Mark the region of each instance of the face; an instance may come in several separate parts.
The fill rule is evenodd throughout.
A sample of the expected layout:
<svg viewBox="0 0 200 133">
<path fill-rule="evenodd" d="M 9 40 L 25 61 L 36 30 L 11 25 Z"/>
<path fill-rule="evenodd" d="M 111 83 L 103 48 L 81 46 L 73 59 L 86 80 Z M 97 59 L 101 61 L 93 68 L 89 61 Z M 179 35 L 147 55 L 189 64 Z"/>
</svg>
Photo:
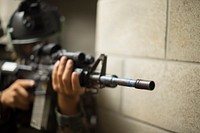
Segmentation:
<svg viewBox="0 0 200 133">
<path fill-rule="evenodd" d="M 50 43 L 58 42 L 58 37 L 56 36 L 53 36 L 46 38 L 43 40 L 39 42 L 27 44 L 15 44 L 14 47 L 15 50 L 18 56 L 18 57 L 23 58 L 29 58 L 32 53 L 33 55 L 33 47 L 39 44 L 43 44 L 48 45 Z"/>
<path fill-rule="evenodd" d="M 18 57 L 22 58 L 26 58 L 30 56 L 32 52 L 32 49 L 34 45 L 32 44 L 16 44 L 15 43 L 14 48 L 16 52 Z"/>
</svg>

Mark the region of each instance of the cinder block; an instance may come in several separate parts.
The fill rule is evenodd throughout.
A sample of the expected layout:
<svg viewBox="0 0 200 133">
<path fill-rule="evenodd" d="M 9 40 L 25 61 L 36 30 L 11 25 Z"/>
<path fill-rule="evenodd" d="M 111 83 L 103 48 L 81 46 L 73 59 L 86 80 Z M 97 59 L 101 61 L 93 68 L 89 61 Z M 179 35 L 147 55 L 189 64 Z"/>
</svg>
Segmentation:
<svg viewBox="0 0 200 133">
<path fill-rule="evenodd" d="M 159 129 L 155 127 L 148 125 L 145 124 L 128 118 L 124 117 L 123 116 L 118 114 L 118 113 L 106 111 L 107 110 L 99 110 L 98 112 L 99 116 L 99 120 L 98 133 L 168 133 L 170 132 L 160 129 Z"/>
<path fill-rule="evenodd" d="M 198 0 L 170 0 L 169 9 L 169 26 L 168 37 L 167 54 L 167 58 L 170 59 L 200 62 L 200 34 L 200 1 Z"/>
<path fill-rule="evenodd" d="M 200 111 L 200 93 L 199 89 L 200 83 L 200 65 L 198 64 L 168 61 L 155 60 L 145 59 L 132 59 L 127 59 L 125 62 L 125 76 L 129 77 L 134 76 L 137 78 L 149 79 L 154 80 L 156 84 L 156 88 L 152 91 L 138 90 L 134 90 L 126 88 L 123 89 L 122 110 L 125 115 L 136 118 L 169 130 L 177 132 L 186 133 L 190 132 L 195 133 L 200 131 Z"/>
<path fill-rule="evenodd" d="M 118 112 L 120 111 L 121 97 L 121 87 L 111 88 L 106 87 L 101 90 L 99 90 L 99 92 L 97 96 L 97 100 L 98 106 L 99 107 L 105 108 L 113 111 Z M 107 74 L 110 75 L 115 74 L 119 76 L 123 75 L 122 74 L 123 60 L 119 58 L 111 56 L 112 57 L 108 56 L 107 67 Z"/>
<path fill-rule="evenodd" d="M 155 0 L 151 1 L 147 0 L 114 0 L 110 1 L 104 0 L 98 1 L 97 22 L 96 47 L 96 51 L 98 51 L 123 55 L 130 55 L 146 57 L 165 58 L 165 43 L 166 21 L 166 14 L 167 0 Z"/>
</svg>

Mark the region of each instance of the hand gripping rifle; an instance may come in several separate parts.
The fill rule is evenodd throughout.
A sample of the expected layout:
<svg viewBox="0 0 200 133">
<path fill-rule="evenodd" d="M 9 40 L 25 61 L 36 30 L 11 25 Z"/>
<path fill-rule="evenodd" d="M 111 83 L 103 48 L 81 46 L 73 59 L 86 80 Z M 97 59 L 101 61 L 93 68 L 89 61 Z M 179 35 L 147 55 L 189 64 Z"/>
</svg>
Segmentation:
<svg viewBox="0 0 200 133">
<path fill-rule="evenodd" d="M 63 56 L 65 56 L 69 59 L 72 59 L 74 62 L 74 69 L 79 75 L 80 85 L 89 89 L 93 93 L 98 93 L 98 90 L 102 88 L 109 87 L 115 88 L 118 85 L 130 87 L 134 87 L 138 89 L 153 90 L 155 86 L 154 81 L 145 80 L 141 79 L 135 79 L 137 80 L 131 79 L 119 78 L 115 75 L 106 75 L 106 70 L 107 56 L 102 53 L 96 61 L 95 61 L 94 57 L 81 52 L 69 52 L 64 49 L 62 49 L 58 44 L 53 43 L 49 44 L 44 44 L 36 45 L 33 49 L 32 54 L 29 59 L 27 59 L 25 64 L 18 64 L 14 62 L 10 62 L 1 60 L 0 63 L 0 80 L 1 88 L 6 88 L 13 82 L 17 79 L 31 79 L 35 80 L 36 84 L 34 88 L 28 89 L 35 95 L 35 99 L 33 107 L 31 122 L 31 126 L 37 129 L 42 130 L 46 130 L 48 127 L 48 123 L 49 119 L 48 118 L 50 107 L 51 96 L 52 92 L 51 83 L 51 74 L 53 67 L 54 63 L 58 60 Z M 101 66 L 100 71 L 97 71 L 97 68 L 101 62 Z"/>
</svg>

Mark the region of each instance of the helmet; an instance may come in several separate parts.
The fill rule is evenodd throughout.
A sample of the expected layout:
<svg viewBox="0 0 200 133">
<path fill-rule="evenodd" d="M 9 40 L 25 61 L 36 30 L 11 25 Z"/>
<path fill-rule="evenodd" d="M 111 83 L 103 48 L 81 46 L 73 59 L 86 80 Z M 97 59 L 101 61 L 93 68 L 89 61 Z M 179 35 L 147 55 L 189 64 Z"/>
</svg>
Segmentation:
<svg viewBox="0 0 200 133">
<path fill-rule="evenodd" d="M 11 17 L 11 18 L 8 25 L 8 32 L 10 35 L 13 44 L 22 44 L 33 43 L 39 41 L 40 41 L 44 38 L 54 34 L 60 31 L 61 26 L 60 25 L 60 16 L 55 7 L 50 6 L 43 2 L 44 3 L 37 1 L 39 0 L 24 0 L 26 1 L 22 1 L 18 8 Z"/>
<path fill-rule="evenodd" d="M 20 4 L 18 8 L 13 14 L 10 19 L 8 26 L 8 35 L 10 36 L 11 42 L 13 45 L 15 50 L 18 49 L 24 45 L 28 45 L 37 43 L 42 41 L 49 37 L 57 34 L 61 29 L 61 21 L 60 16 L 56 8 L 38 0 L 25 0 L 20 3 Z"/>
</svg>

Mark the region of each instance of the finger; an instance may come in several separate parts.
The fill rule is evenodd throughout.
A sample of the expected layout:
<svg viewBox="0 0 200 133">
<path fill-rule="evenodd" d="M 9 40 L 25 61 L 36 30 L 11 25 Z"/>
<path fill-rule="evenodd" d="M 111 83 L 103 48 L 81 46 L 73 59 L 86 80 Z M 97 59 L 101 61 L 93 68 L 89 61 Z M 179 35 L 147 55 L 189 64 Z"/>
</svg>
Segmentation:
<svg viewBox="0 0 200 133">
<path fill-rule="evenodd" d="M 58 91 L 59 87 L 58 89 L 58 81 L 57 74 L 60 61 L 57 61 L 54 65 L 54 67 L 52 73 L 52 85 L 54 90 L 57 91 Z"/>
<path fill-rule="evenodd" d="M 17 95 L 17 92 L 12 90 L 8 90 L 8 89 L 2 92 L 1 100 L 1 103 L 9 107 L 10 107 L 14 108 L 15 106 L 16 99 L 15 101 L 15 99 Z"/>
<path fill-rule="evenodd" d="M 27 90 L 21 86 L 18 86 L 16 89 L 18 95 L 24 99 L 27 99 L 29 96 L 29 94 Z"/>
<path fill-rule="evenodd" d="M 71 80 L 71 75 L 73 67 L 73 62 L 70 58 L 67 62 L 63 75 L 63 83 L 65 86 L 65 90 L 63 90 L 67 93 L 70 93 L 72 91 Z"/>
<path fill-rule="evenodd" d="M 27 89 L 31 87 L 33 87 L 34 83 L 35 84 L 34 80 L 23 79 L 20 79 L 16 80 L 15 84 L 17 84 L 22 87 Z"/>
<path fill-rule="evenodd" d="M 73 72 L 72 75 L 72 85 L 73 91 L 79 94 L 81 94 L 85 92 L 85 89 L 80 86 L 80 84 L 79 77 L 77 72 Z"/>
<path fill-rule="evenodd" d="M 63 80 L 63 73 L 66 65 L 67 59 L 65 56 L 63 56 L 60 61 L 60 63 L 58 69 L 57 77 L 59 82 L 59 84 L 58 84 L 60 89 L 64 88 L 65 87 L 62 80 Z"/>
<path fill-rule="evenodd" d="M 12 101 L 13 107 L 21 108 L 19 109 L 27 110 L 29 107 L 30 102 L 29 99 L 28 92 L 25 90 L 26 89 L 20 86 L 18 86 L 16 90 L 15 88 L 15 92 L 13 96 L 13 103 Z"/>
<path fill-rule="evenodd" d="M 36 97 L 32 94 L 29 94 L 29 98 L 28 98 L 31 103 L 34 101 L 34 97 Z"/>
<path fill-rule="evenodd" d="M 15 107 L 16 107 L 23 110 L 28 110 L 30 106 L 30 101 L 27 99 L 25 99 L 21 97 L 18 97 L 14 100 L 16 100 L 15 104 L 16 102 Z"/>
</svg>

